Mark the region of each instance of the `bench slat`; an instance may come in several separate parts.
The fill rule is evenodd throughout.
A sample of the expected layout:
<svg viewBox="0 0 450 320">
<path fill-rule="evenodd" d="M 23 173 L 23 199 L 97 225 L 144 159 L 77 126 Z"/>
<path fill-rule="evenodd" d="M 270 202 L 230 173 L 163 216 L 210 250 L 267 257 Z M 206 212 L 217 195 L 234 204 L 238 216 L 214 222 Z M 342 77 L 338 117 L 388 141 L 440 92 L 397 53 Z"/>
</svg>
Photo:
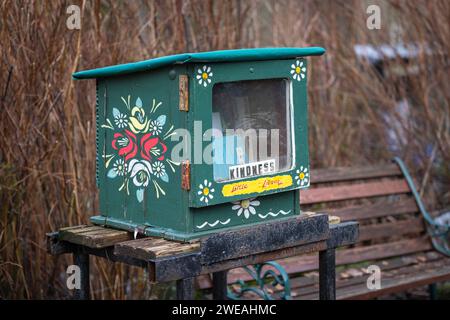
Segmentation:
<svg viewBox="0 0 450 320">
<path fill-rule="evenodd" d="M 384 164 L 382 165 L 365 166 L 357 167 L 341 167 L 333 168 L 315 169 L 311 170 L 311 181 L 313 184 L 320 183 L 339 182 L 366 179 L 388 177 L 401 176 L 402 174 L 397 164 Z"/>
<path fill-rule="evenodd" d="M 421 218 L 413 218 L 400 221 L 383 223 L 377 224 L 373 224 L 359 227 L 359 235 L 358 242 L 369 240 L 373 240 L 395 236 L 401 236 L 409 234 L 424 232 L 426 231 L 425 226 Z"/>
<path fill-rule="evenodd" d="M 410 274 L 415 273 L 420 269 L 425 273 L 431 269 L 435 270 L 443 266 L 448 265 L 450 259 L 433 251 L 425 253 L 419 253 L 400 257 L 380 260 L 376 263 L 380 268 L 385 279 L 397 277 L 399 274 L 403 277 Z M 290 284 L 292 297 L 295 299 L 317 299 L 319 296 L 319 276 L 315 274 L 311 274 L 307 277 L 298 277 L 291 279 Z M 342 295 L 346 288 L 364 286 L 359 289 L 365 290 L 368 276 L 364 269 L 375 262 L 366 262 L 365 264 L 353 270 L 360 271 L 361 275 L 352 276 L 349 278 L 343 276 L 347 273 L 347 270 L 337 274 L 336 286 L 338 295 Z M 284 289 L 275 287 L 273 291 L 275 295 Z"/>
<path fill-rule="evenodd" d="M 432 283 L 443 276 L 446 279 L 450 278 L 450 268 L 448 265 L 449 259 L 441 256 L 440 258 L 424 262 L 418 262 L 411 264 L 406 264 L 398 268 L 390 270 L 386 270 L 381 267 L 382 271 L 382 275 L 381 284 L 382 290 L 371 290 L 367 288 L 367 281 L 368 275 L 366 274 L 348 279 L 339 279 L 336 283 L 338 299 L 363 299 L 374 298 L 370 295 L 380 296 L 380 295 L 403 291 L 410 288 L 409 286 L 414 287 L 418 285 L 416 282 L 418 277 L 427 284 Z M 294 299 L 318 299 L 319 295 L 318 288 L 318 283 L 304 287 L 295 287 L 292 292 Z M 409 287 L 404 287 L 406 285 Z"/>
<path fill-rule="evenodd" d="M 338 251 L 336 257 L 336 262 L 338 265 L 355 263 L 363 261 L 380 259 L 424 251 L 432 249 L 431 243 L 428 237 L 424 236 L 425 237 L 404 240 L 383 244 L 360 247 Z"/>
<path fill-rule="evenodd" d="M 382 281 L 382 288 L 379 290 L 371 290 L 366 287 L 363 291 L 348 289 L 339 293 L 337 299 L 341 300 L 350 299 L 371 299 L 383 295 L 401 292 L 421 286 L 429 285 L 433 283 L 446 281 L 450 279 L 450 266 L 442 266 L 444 267 L 434 270 L 422 270 L 407 277 L 399 277 Z"/>
<path fill-rule="evenodd" d="M 366 283 L 362 285 L 350 286 L 341 290 L 338 294 L 338 299 L 369 299 L 377 296 L 390 294 L 403 291 L 420 286 L 443 281 L 450 279 L 450 267 L 448 264 L 448 259 L 445 258 L 439 261 L 430 263 L 423 263 L 413 266 L 397 270 L 393 273 L 389 273 L 381 278 L 381 289 L 375 291 L 368 289 Z"/>
<path fill-rule="evenodd" d="M 336 251 L 336 265 L 344 265 L 373 260 L 382 259 L 430 250 L 432 246 L 427 236 L 419 238 L 409 239 L 384 244 L 380 244 Z M 288 274 L 300 273 L 319 269 L 318 268 L 318 255 L 316 253 L 311 255 L 305 255 L 297 257 L 292 257 L 276 261 L 285 269 Z M 240 269 L 229 270 L 228 283 L 232 283 L 239 279 L 246 281 L 251 280 L 251 278 L 247 273 Z"/>
<path fill-rule="evenodd" d="M 373 182 L 353 184 L 351 185 L 325 187 L 313 188 L 302 191 L 300 197 L 300 205 L 338 201 L 372 197 L 408 193 L 410 192 L 409 186 L 404 179 L 396 179 L 396 180 Z"/>
<path fill-rule="evenodd" d="M 330 209 L 326 208 L 321 210 L 322 211 L 332 215 L 340 217 L 341 221 L 357 220 L 358 221 L 389 216 L 393 216 L 402 214 L 413 213 L 417 212 L 418 208 L 413 198 L 408 198 L 393 202 L 387 202 L 385 201 L 372 204 L 334 209 Z"/>
<path fill-rule="evenodd" d="M 435 263 L 448 263 L 449 259 L 434 252 L 431 251 L 427 253 L 421 253 L 399 257 L 381 260 L 376 263 L 385 276 L 392 274 L 401 272 L 403 274 L 410 270 L 409 272 L 416 269 L 418 264 L 426 262 L 426 263 L 435 265 Z M 315 275 L 311 275 L 308 277 L 297 277 L 290 280 L 292 292 L 296 292 L 295 296 L 305 296 L 314 293 L 318 296 L 319 286 L 319 277 Z M 361 276 L 354 276 L 350 278 L 344 277 L 344 274 L 347 274 L 347 269 L 337 274 L 336 288 L 339 289 L 360 283 L 366 283 L 368 275 L 362 271 L 365 268 L 374 263 L 373 261 L 371 262 L 367 262 L 357 268 L 363 273 Z M 275 288 L 273 292 L 278 292 L 282 289 Z"/>
</svg>

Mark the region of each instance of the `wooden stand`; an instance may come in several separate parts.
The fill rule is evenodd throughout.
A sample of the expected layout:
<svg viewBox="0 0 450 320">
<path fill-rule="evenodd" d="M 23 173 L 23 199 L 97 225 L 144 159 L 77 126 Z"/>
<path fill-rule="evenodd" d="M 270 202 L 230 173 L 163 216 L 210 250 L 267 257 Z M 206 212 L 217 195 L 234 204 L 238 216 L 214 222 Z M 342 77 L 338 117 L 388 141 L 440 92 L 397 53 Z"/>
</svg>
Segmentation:
<svg viewBox="0 0 450 320">
<path fill-rule="evenodd" d="M 148 237 L 132 240 L 132 234 L 124 231 L 96 226 L 80 226 L 61 229 L 60 231 L 48 234 L 48 252 L 53 255 L 73 253 L 75 263 L 79 265 L 81 270 L 81 288 L 75 292 L 75 299 L 89 299 L 89 255 L 96 255 L 115 262 L 121 262 L 149 269 L 150 282 L 158 282 L 177 281 L 177 299 L 193 299 L 194 280 L 197 275 L 213 273 L 213 299 L 226 299 L 227 293 L 226 270 L 315 251 L 320 251 L 320 299 L 335 299 L 335 248 L 354 243 L 358 235 L 358 223 L 351 222 L 329 225 L 326 213 L 300 216 L 247 228 L 214 234 L 190 243 L 184 243 L 152 237 Z"/>
</svg>

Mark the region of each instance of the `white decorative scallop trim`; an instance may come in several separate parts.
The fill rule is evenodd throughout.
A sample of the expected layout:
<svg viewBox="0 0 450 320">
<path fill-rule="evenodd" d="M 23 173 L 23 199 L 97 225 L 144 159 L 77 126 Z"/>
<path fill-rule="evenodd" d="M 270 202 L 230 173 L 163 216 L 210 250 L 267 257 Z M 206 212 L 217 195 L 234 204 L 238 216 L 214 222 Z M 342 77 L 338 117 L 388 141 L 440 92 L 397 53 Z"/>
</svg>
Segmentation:
<svg viewBox="0 0 450 320">
<path fill-rule="evenodd" d="M 196 226 L 196 228 L 201 229 L 205 227 L 205 226 L 214 227 L 220 223 L 220 224 L 224 225 L 228 224 L 231 220 L 232 219 L 228 219 L 224 221 L 216 220 L 215 222 L 211 223 L 205 221 L 205 222 L 201 224 Z"/>
<path fill-rule="evenodd" d="M 287 215 L 291 213 L 291 210 L 287 211 L 288 212 L 281 210 L 280 211 L 276 213 L 270 212 L 268 212 L 268 213 L 264 215 L 262 214 L 258 214 L 258 215 L 261 219 L 265 219 L 269 216 L 276 217 L 281 214 L 282 215 Z"/>
</svg>

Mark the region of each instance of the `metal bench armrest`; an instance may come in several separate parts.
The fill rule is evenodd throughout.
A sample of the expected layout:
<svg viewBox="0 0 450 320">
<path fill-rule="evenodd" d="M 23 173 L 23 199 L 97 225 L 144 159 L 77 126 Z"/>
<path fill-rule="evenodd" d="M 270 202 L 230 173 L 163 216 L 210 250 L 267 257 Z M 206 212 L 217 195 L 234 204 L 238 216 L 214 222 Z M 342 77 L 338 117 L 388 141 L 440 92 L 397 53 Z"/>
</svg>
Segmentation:
<svg viewBox="0 0 450 320">
<path fill-rule="evenodd" d="M 445 255 L 450 256 L 450 249 L 448 241 L 450 230 L 450 225 L 436 222 L 434 218 L 430 215 L 426 209 L 418 192 L 417 191 L 412 178 L 403 161 L 399 158 L 395 156 L 394 160 L 398 165 L 406 180 L 414 198 L 417 205 L 421 213 L 428 225 L 427 229 L 428 233 L 431 238 L 434 248 L 438 251 Z"/>
</svg>

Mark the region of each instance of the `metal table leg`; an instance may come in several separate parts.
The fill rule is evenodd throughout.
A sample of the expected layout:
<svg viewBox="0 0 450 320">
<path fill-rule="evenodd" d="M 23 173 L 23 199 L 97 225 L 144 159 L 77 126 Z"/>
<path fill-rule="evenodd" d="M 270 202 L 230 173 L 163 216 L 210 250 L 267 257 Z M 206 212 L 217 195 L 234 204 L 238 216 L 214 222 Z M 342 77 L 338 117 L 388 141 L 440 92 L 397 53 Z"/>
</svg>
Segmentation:
<svg viewBox="0 0 450 320">
<path fill-rule="evenodd" d="M 336 300 L 336 284 L 335 261 L 335 248 L 331 249 L 327 249 L 319 252 L 319 288 L 320 292 L 319 296 L 320 300 Z"/>
<path fill-rule="evenodd" d="M 227 271 L 219 271 L 214 273 L 213 274 L 213 299 L 216 300 L 226 300 L 227 298 Z"/>
<path fill-rule="evenodd" d="M 74 294 L 74 299 L 79 300 L 90 300 L 90 293 L 89 270 L 89 255 L 78 251 L 73 253 L 73 258 L 75 266 L 76 264 L 80 269 L 80 289 L 75 289 Z"/>
<path fill-rule="evenodd" d="M 193 298 L 193 290 L 194 278 L 184 278 L 186 279 L 181 279 L 176 281 L 176 285 L 177 297 L 178 300 L 192 300 Z"/>
</svg>

